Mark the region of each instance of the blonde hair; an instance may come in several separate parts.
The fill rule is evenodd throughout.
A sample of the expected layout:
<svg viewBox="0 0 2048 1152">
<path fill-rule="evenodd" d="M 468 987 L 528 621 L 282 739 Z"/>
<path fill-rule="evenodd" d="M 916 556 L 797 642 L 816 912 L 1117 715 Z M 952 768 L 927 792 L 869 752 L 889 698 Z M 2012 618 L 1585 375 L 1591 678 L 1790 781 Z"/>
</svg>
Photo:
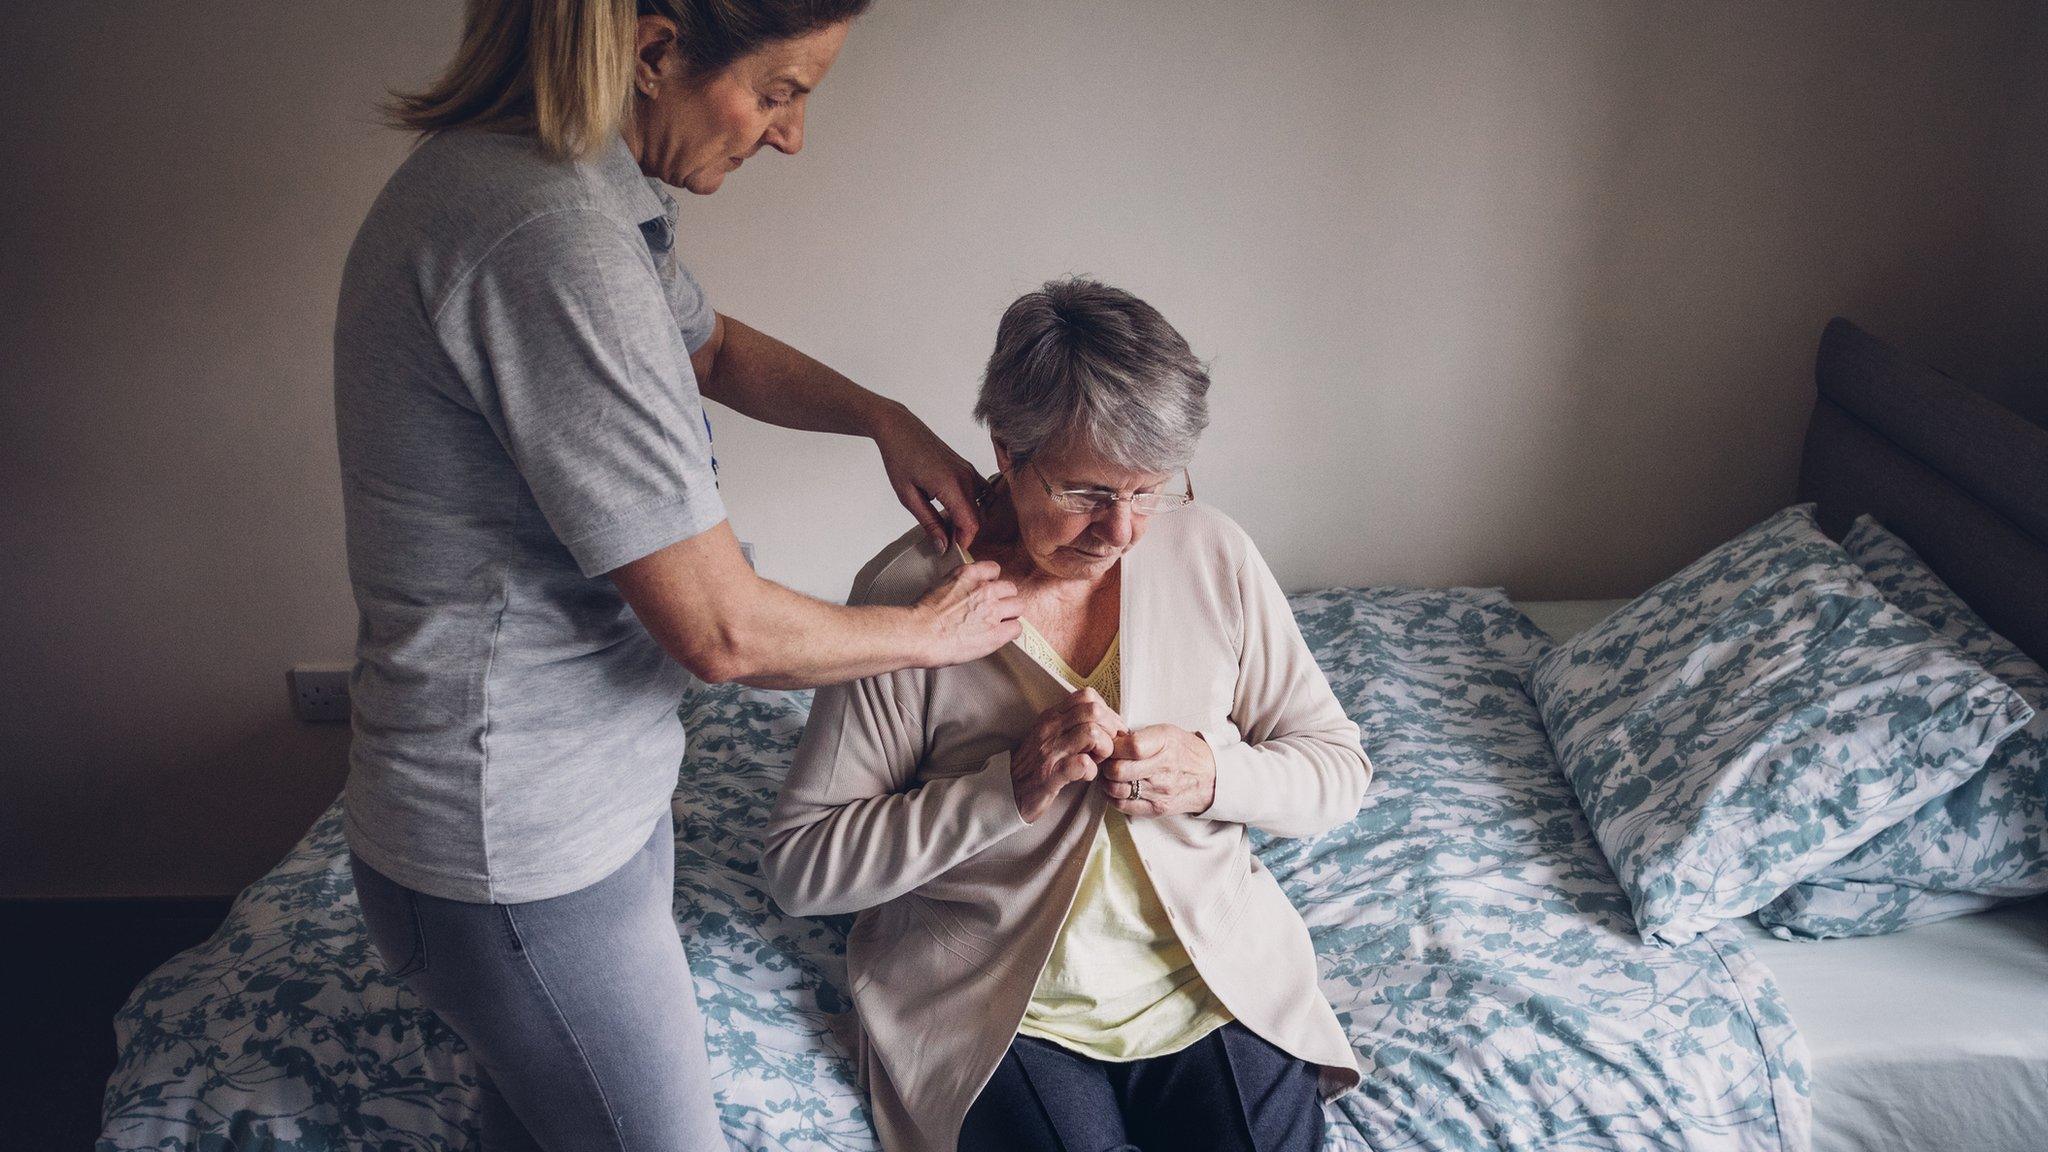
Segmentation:
<svg viewBox="0 0 2048 1152">
<path fill-rule="evenodd" d="M 620 131 L 632 94 L 638 15 L 666 16 L 678 26 L 678 45 L 691 78 L 702 78 L 773 41 L 798 37 L 861 14 L 870 0 L 466 0 L 462 41 L 446 72 L 421 92 L 394 93 L 384 109 L 393 126 L 428 134 L 464 126 L 533 134 L 546 154 L 559 159 L 587 159 L 606 147 Z"/>
<path fill-rule="evenodd" d="M 546 154 L 559 159 L 587 158 L 604 149 L 619 132 L 632 86 L 637 10 L 636 0 L 466 0 L 463 39 L 445 73 L 421 92 L 393 94 L 385 110 L 394 126 L 428 134 L 463 126 L 533 134 Z"/>
</svg>

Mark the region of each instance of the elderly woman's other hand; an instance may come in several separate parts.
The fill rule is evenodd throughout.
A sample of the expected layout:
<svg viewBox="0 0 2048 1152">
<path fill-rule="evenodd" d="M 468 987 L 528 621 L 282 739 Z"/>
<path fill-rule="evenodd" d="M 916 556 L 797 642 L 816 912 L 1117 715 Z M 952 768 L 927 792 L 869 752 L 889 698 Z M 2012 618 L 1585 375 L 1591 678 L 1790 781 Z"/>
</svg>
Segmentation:
<svg viewBox="0 0 2048 1152">
<path fill-rule="evenodd" d="M 1215 759 L 1207 741 L 1197 734 L 1170 724 L 1156 724 L 1125 733 L 1117 738 L 1110 759 L 1100 765 L 1099 781 L 1113 807 L 1130 817 L 1151 817 L 1169 814 L 1198 814 L 1210 808 L 1215 796 Z"/>
<path fill-rule="evenodd" d="M 1027 823 L 1035 823 L 1067 786 L 1096 779 L 1099 764 L 1111 755 L 1117 737 L 1125 731 L 1122 719 L 1093 688 L 1082 688 L 1045 711 L 1012 753 L 1011 766 L 1014 789 L 1020 813 Z"/>
</svg>

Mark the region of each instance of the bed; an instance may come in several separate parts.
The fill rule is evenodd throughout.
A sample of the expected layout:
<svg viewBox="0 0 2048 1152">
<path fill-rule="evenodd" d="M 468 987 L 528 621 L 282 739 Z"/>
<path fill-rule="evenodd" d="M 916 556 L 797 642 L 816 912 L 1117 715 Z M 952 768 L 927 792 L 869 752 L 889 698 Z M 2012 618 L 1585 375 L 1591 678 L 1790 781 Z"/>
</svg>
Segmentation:
<svg viewBox="0 0 2048 1152">
<path fill-rule="evenodd" d="M 2048 1145 L 2048 900 L 2037 899 L 1888 936 L 1814 942 L 1776 939 L 1752 920 L 1740 925 L 1745 941 L 1769 971 L 1809 1055 L 1815 1152 L 1897 1152 L 1966 1147 L 1976 1152 L 2037 1152 Z M 1600 619 L 1624 601 L 1574 601 L 1522 605 L 1528 617 L 1560 642 Z"/>
<path fill-rule="evenodd" d="M 1366 737 L 1378 774 L 1369 805 L 1351 825 L 1313 840 L 1260 842 L 1257 851 L 1305 913 L 1324 972 L 1323 986 L 1360 1055 L 1365 1085 L 1326 1109 L 1326 1147 L 1334 1150 L 1927 1148 L 2039 1149 L 2048 1124 L 2048 915 L 2039 902 L 1881 938 L 1800 945 L 1730 921 L 1677 948 L 1646 945 L 1559 769 L 1523 677 L 1553 640 L 1599 619 L 1612 604 L 1515 605 L 1497 588 L 1320 590 L 1291 598 L 1305 636 Z M 146 978 L 115 1020 L 121 1058 L 104 1099 L 103 1149 L 453 1149 L 474 1147 L 474 1077 L 462 1044 L 379 969 L 353 901 L 336 807 L 270 873 L 240 896 L 219 932 Z M 690 741 L 677 794 L 677 923 L 690 950 L 727 1135 L 735 1148 L 864 1150 L 876 1147 L 852 1068 L 842 949 L 846 920 L 784 917 L 760 892 L 756 835 L 804 721 L 807 695 L 720 687 L 699 689 L 684 706 Z M 1967 432 L 1987 414 L 1916 375 L 1902 382 L 1853 329 L 1837 322 L 1823 341 L 1821 387 L 1801 485 L 1834 518 L 1872 510 L 1907 537 L 2002 631 L 2038 656 L 2048 637 L 2048 524 L 2014 517 L 1997 501 L 2040 502 L 2048 487 L 2002 488 L 2010 469 L 1949 467 L 1918 437 L 1932 413 Z M 1961 509 L 1997 519 L 2001 537 L 1978 525 L 1942 544 Z M 1885 431 L 1900 395 L 1919 406 L 1897 439 Z M 1920 472 L 1868 464 L 1878 449 L 1895 451 Z M 1940 523 L 1917 539 L 1916 515 Z"/>
</svg>

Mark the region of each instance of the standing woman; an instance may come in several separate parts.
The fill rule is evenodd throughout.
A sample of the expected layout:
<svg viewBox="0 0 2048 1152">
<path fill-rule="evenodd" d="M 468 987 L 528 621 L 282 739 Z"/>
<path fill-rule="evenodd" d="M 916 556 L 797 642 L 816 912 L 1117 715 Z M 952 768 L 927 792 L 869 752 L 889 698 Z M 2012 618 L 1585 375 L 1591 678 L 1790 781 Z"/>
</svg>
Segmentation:
<svg viewBox="0 0 2048 1152">
<path fill-rule="evenodd" d="M 485 1149 L 723 1150 L 689 970 L 671 912 L 674 854 L 669 806 L 685 741 L 677 713 L 686 678 L 802 687 L 976 659 L 1017 636 L 1015 592 L 989 563 L 968 568 L 910 608 L 840 607 L 808 599 L 754 575 L 724 519 L 700 397 L 788 427 L 870 436 L 893 487 L 938 543 L 973 540 L 976 473 L 912 415 L 783 344 L 713 311 L 679 257 L 675 206 L 661 182 L 708 195 L 760 148 L 799 152 L 807 94 L 824 78 L 864 0 L 470 0 L 457 59 L 429 90 L 397 100 L 395 119 L 426 137 L 377 198 L 348 257 L 336 324 L 336 405 L 351 580 L 360 611 L 346 827 L 357 889 L 373 942 L 388 965 L 467 1042 L 476 1063 Z"/>
</svg>

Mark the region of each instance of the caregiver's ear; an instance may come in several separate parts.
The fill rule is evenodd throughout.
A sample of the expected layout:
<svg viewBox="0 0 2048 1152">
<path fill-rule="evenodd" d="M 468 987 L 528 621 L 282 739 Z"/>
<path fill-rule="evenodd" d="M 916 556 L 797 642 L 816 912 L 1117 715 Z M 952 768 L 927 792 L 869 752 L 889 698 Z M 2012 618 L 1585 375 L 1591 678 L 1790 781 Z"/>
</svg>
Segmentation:
<svg viewBox="0 0 2048 1152">
<path fill-rule="evenodd" d="M 664 16 L 642 15 L 637 18 L 635 46 L 635 75 L 636 87 L 644 88 L 647 82 L 663 79 L 669 57 L 678 40 L 679 27 L 674 20 Z"/>
<path fill-rule="evenodd" d="M 1012 460 L 1010 452 L 1003 442 L 998 438 L 991 436 L 991 442 L 994 449 L 999 471 L 1005 473 L 1009 472 L 1012 467 Z"/>
</svg>

